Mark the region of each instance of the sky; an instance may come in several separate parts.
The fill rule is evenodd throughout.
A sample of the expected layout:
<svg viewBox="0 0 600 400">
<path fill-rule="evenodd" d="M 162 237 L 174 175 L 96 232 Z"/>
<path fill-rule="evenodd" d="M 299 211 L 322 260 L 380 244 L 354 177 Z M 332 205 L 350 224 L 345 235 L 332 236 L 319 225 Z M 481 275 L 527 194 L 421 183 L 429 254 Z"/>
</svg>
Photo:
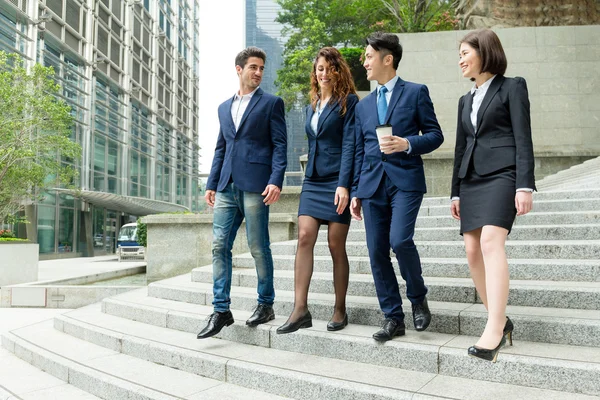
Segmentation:
<svg viewBox="0 0 600 400">
<path fill-rule="evenodd" d="M 232 96 L 239 88 L 239 83 L 235 68 L 235 57 L 245 46 L 245 0 L 219 0 L 215 1 L 201 0 L 200 5 L 200 50 L 199 83 L 200 87 L 199 106 L 199 137 L 201 149 L 200 168 L 200 173 L 209 173 L 219 129 L 219 124 L 217 114 L 218 105 Z"/>
</svg>

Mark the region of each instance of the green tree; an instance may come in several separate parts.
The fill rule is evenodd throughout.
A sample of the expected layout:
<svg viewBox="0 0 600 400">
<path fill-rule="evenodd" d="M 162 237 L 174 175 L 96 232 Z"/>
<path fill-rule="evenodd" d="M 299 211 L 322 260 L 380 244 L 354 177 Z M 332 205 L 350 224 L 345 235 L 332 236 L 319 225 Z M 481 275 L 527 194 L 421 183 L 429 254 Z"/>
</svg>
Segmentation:
<svg viewBox="0 0 600 400">
<path fill-rule="evenodd" d="M 458 5 L 459 0 L 381 0 L 381 2 L 388 12 L 394 23 L 397 28 L 394 32 L 401 33 L 426 32 L 434 31 L 451 30 L 457 29 L 458 25 L 458 20 L 453 19 L 454 11 Z"/>
<path fill-rule="evenodd" d="M 374 30 L 386 28 L 387 21 L 391 19 L 381 4 L 381 0 L 277 0 L 282 9 L 276 21 L 285 25 L 282 33 L 289 36 L 283 51 L 284 62 L 278 73 L 277 84 L 279 88 L 278 94 L 282 97 L 289 109 L 296 105 L 303 105 L 308 103 L 308 94 L 310 90 L 310 73 L 315 56 L 318 50 L 325 46 L 333 46 L 340 47 L 357 46 L 362 47 L 366 36 Z"/>
<path fill-rule="evenodd" d="M 72 121 L 71 108 L 56 96 L 61 88 L 54 82 L 54 72 L 52 68 L 36 64 L 28 70 L 23 59 L 19 55 L 0 52 L 0 222 L 10 220 L 25 204 L 37 201 L 47 188 L 71 184 L 76 176 L 76 170 L 72 165 L 81 155 L 81 147 L 70 140 Z"/>
<path fill-rule="evenodd" d="M 278 94 L 282 97 L 289 110 L 295 106 L 307 104 L 310 87 L 309 77 L 314 57 L 320 48 L 326 46 L 334 46 L 339 48 L 352 47 L 364 47 L 365 38 L 371 33 L 378 30 L 388 32 L 398 33 L 456 29 L 457 21 L 453 17 L 456 1 L 450 0 L 278 0 L 281 10 L 276 21 L 285 25 L 282 34 L 290 36 L 283 49 L 283 66 L 279 69 L 276 83 L 279 88 Z M 342 53 L 346 56 L 354 53 Z"/>
</svg>

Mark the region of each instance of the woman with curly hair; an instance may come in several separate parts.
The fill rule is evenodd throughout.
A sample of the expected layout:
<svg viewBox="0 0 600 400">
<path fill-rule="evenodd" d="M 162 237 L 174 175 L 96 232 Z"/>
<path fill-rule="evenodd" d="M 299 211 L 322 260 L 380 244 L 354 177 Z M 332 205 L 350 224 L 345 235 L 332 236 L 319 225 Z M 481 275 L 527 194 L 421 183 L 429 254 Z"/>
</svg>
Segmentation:
<svg viewBox="0 0 600 400">
<path fill-rule="evenodd" d="M 294 308 L 286 323 L 277 329 L 277 333 L 289 333 L 312 326 L 312 317 L 308 309 L 307 300 L 314 260 L 314 249 L 320 225 L 327 224 L 328 243 L 333 263 L 333 277 L 335 293 L 335 303 L 333 315 L 327 326 L 328 331 L 342 330 L 348 323 L 345 305 L 345 300 L 349 277 L 349 265 L 345 247 L 350 222 L 349 201 L 349 190 L 352 180 L 352 172 L 354 152 L 354 109 L 358 99 L 349 67 L 338 50 L 332 47 L 325 47 L 319 51 L 314 62 L 311 77 L 311 103 L 306 109 L 306 123 L 305 128 L 309 145 L 308 160 L 300 200 L 298 216 L 298 242 L 294 268 L 295 282 L 295 297 Z"/>
</svg>

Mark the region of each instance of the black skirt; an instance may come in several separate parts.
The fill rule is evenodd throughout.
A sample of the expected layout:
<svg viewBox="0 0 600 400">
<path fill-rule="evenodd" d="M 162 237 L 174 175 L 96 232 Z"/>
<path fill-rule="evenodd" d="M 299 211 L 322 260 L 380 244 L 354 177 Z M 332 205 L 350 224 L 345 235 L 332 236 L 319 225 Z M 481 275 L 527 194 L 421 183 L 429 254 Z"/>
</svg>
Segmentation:
<svg viewBox="0 0 600 400">
<path fill-rule="evenodd" d="M 516 216 L 515 200 L 516 190 L 516 172 L 515 167 L 506 168 L 484 176 L 478 175 L 471 166 L 467 175 L 460 183 L 460 213 L 461 221 L 460 234 L 480 228 L 486 225 L 491 225 L 505 228 L 510 232 Z"/>
<path fill-rule="evenodd" d="M 305 215 L 318 219 L 323 223 L 328 221 L 346 224 L 350 224 L 349 204 L 340 216 L 336 211 L 337 207 L 334 202 L 338 181 L 338 175 L 333 176 L 313 178 L 305 177 L 300 198 L 298 216 Z"/>
</svg>

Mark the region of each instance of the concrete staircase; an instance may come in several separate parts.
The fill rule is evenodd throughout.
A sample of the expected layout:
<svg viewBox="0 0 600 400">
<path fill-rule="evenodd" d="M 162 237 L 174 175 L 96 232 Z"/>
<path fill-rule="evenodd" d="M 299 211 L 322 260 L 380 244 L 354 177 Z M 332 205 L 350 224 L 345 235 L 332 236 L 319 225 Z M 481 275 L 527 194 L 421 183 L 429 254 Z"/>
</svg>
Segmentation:
<svg viewBox="0 0 600 400">
<path fill-rule="evenodd" d="M 350 326 L 339 332 L 326 332 L 326 324 L 332 313 L 333 297 L 331 266 L 324 229 L 316 246 L 315 269 L 309 301 L 314 327 L 286 335 L 276 335 L 275 328 L 285 322 L 293 306 L 293 263 L 296 241 L 272 244 L 275 261 L 276 318 L 272 323 L 249 329 L 244 325 L 256 303 L 256 280 L 253 261 L 248 253 L 234 257 L 232 309 L 236 322 L 215 338 L 199 341 L 194 338 L 212 311 L 212 266 L 201 267 L 185 275 L 151 284 L 148 288 L 127 293 L 3 335 L 3 346 L 23 359 L 78 388 L 104 399 L 361 399 L 591 399 L 600 397 L 600 188 L 535 193 L 533 213 L 518 218 L 507 247 L 512 278 L 508 314 L 515 323 L 514 346 L 503 348 L 496 365 L 467 357 L 467 347 L 475 343 L 484 326 L 486 315 L 469 277 L 458 225 L 449 215 L 448 198 L 429 198 L 424 201 L 417 224 L 416 241 L 422 260 L 434 320 L 426 332 L 407 331 L 407 335 L 381 345 L 370 338 L 381 319 L 365 246 L 363 224 L 353 221 L 347 247 L 350 259 L 351 276 L 347 303 Z M 405 307 L 408 327 L 411 323 L 410 307 Z"/>
<path fill-rule="evenodd" d="M 584 162 L 545 178 L 537 183 L 537 188 L 544 191 L 551 190 L 569 190 L 573 189 L 577 190 L 586 189 L 600 189 L 600 156 Z"/>
</svg>

